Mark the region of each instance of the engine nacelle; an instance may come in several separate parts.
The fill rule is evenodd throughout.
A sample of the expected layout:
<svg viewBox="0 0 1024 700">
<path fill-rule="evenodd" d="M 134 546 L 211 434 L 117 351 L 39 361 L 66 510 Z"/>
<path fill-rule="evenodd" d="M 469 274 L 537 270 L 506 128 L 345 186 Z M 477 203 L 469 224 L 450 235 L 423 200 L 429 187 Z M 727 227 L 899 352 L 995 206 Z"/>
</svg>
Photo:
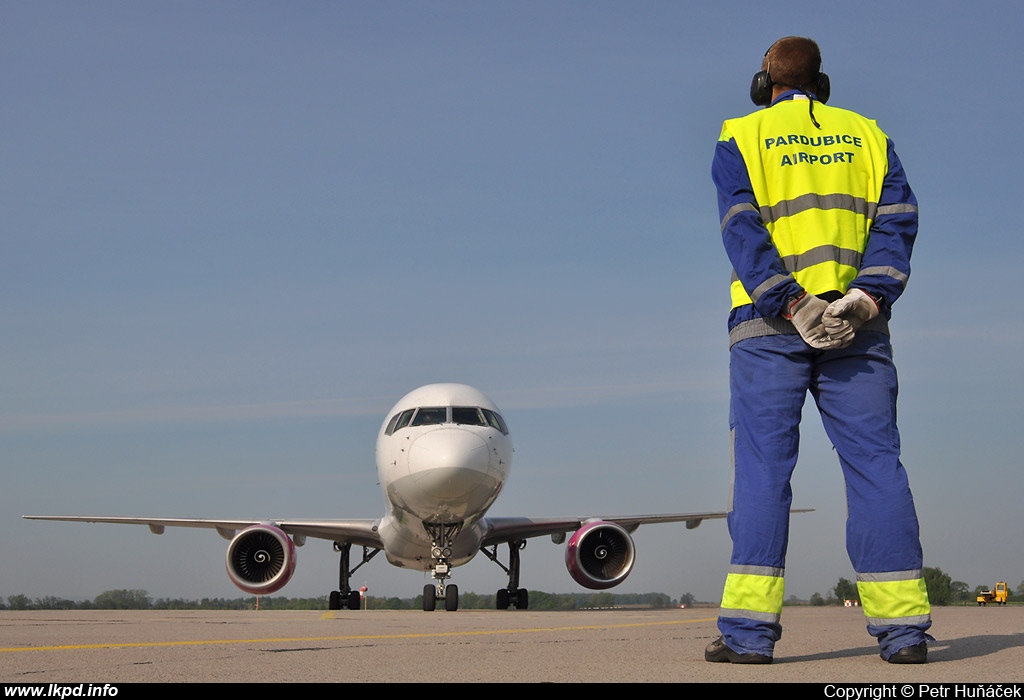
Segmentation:
<svg viewBox="0 0 1024 700">
<path fill-rule="evenodd" d="M 293 542 L 285 532 L 272 524 L 257 524 L 249 527 L 237 534 L 232 540 L 227 550 L 226 565 L 230 579 L 239 588 L 248 593 L 258 595 L 273 593 L 282 588 L 290 579 L 295 571 L 296 554 Z"/>
<path fill-rule="evenodd" d="M 635 552 L 633 542 L 628 532 L 622 527 L 614 523 L 601 521 L 594 521 L 586 524 L 574 533 L 567 545 L 565 555 L 567 569 L 574 580 L 582 586 L 592 589 L 606 589 L 617 585 L 626 579 L 634 564 Z"/>
</svg>

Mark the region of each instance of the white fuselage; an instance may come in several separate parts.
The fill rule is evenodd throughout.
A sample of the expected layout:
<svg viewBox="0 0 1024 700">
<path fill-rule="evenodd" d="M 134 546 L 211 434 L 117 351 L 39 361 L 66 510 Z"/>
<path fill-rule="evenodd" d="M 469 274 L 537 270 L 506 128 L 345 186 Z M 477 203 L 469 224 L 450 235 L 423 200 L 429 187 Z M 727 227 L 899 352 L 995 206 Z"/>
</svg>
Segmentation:
<svg viewBox="0 0 1024 700">
<path fill-rule="evenodd" d="M 394 565 L 429 570 L 435 562 L 431 554 L 433 541 L 424 524 L 460 526 L 459 534 L 452 543 L 448 564 L 455 566 L 468 562 L 478 551 L 484 533 L 481 519 L 498 496 L 509 473 L 513 449 L 507 428 L 495 405 L 480 391 L 462 384 L 433 384 L 418 389 L 403 397 L 387 415 L 377 438 L 376 459 L 378 475 L 387 505 L 387 511 L 378 528 L 388 560 Z"/>
</svg>

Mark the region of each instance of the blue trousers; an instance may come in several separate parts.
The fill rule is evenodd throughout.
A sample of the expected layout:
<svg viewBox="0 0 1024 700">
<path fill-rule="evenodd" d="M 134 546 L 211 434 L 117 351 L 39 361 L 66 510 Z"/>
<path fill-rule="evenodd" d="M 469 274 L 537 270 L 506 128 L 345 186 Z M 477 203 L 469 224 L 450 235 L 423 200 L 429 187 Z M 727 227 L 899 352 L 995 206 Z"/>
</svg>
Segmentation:
<svg viewBox="0 0 1024 700">
<path fill-rule="evenodd" d="M 922 559 L 917 517 L 906 473 L 900 461 L 900 442 L 896 422 L 897 378 L 888 335 L 861 331 L 848 348 L 826 351 L 813 350 L 797 335 L 773 335 L 742 340 L 732 346 L 730 361 L 731 404 L 730 423 L 733 443 L 734 481 L 728 524 L 733 543 L 730 572 L 718 625 L 730 647 L 741 653 L 771 654 L 782 628 L 779 622 L 792 497 L 790 481 L 798 456 L 800 418 L 807 393 L 814 398 L 826 432 L 838 454 L 845 481 L 848 506 L 846 534 L 848 553 L 866 603 L 873 585 L 890 586 L 872 605 L 882 613 L 866 610 L 869 632 L 878 638 L 885 658 L 899 649 L 924 641 L 930 621 L 921 575 Z M 920 579 L 921 593 L 906 594 L 904 585 L 893 600 L 891 578 Z M 911 598 L 904 606 L 898 596 Z"/>
</svg>

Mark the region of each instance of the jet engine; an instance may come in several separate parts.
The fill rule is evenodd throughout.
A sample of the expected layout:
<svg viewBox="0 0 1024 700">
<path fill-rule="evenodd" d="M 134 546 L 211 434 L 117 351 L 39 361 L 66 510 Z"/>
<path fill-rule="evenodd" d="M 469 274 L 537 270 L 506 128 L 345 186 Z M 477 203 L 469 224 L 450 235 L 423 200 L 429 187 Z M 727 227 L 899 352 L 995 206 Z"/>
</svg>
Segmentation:
<svg viewBox="0 0 1024 700">
<path fill-rule="evenodd" d="M 233 538 L 228 548 L 226 558 L 226 566 L 231 581 L 242 590 L 255 595 L 268 594 L 278 591 L 289 581 L 295 570 L 296 554 L 293 542 L 285 532 L 272 524 L 257 524 L 244 529 Z"/>
<path fill-rule="evenodd" d="M 574 580 L 582 586 L 592 589 L 606 589 L 620 584 L 629 574 L 634 564 L 635 552 L 631 537 L 624 528 L 614 523 L 601 521 L 593 521 L 586 524 L 574 533 L 567 544 L 565 555 L 567 569 Z"/>
</svg>

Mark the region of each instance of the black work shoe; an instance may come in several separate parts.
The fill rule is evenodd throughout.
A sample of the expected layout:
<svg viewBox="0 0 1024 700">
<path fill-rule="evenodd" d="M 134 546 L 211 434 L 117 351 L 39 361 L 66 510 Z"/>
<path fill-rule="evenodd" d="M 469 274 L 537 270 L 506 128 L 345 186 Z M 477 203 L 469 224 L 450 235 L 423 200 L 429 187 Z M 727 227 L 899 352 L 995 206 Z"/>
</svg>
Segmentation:
<svg viewBox="0 0 1024 700">
<path fill-rule="evenodd" d="M 902 648 L 895 652 L 887 659 L 888 663 L 895 664 L 922 664 L 927 663 L 927 642 L 922 642 L 918 644 Z"/>
<path fill-rule="evenodd" d="M 756 653 L 739 654 L 726 645 L 723 637 L 720 637 L 706 647 L 705 654 L 705 658 L 706 662 L 722 663 L 745 664 L 768 664 L 772 663 L 773 657 Z"/>
</svg>

